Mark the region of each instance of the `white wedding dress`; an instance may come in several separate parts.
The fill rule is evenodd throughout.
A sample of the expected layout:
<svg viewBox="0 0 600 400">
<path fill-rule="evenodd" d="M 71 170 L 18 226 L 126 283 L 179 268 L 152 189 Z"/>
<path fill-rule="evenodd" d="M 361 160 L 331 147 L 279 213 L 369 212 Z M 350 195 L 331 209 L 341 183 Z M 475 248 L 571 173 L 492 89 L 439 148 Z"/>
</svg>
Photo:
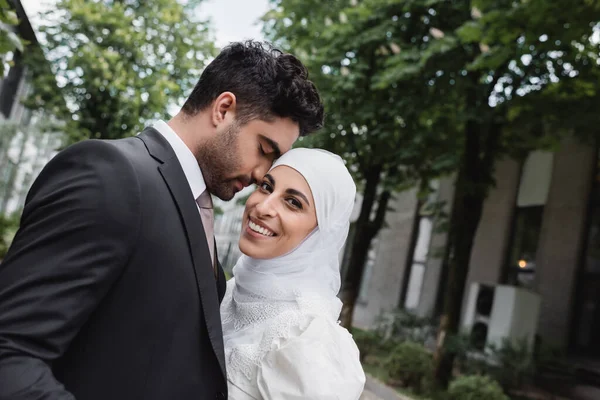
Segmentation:
<svg viewBox="0 0 600 400">
<path fill-rule="evenodd" d="M 338 324 L 335 318 L 340 310 L 324 310 L 315 302 L 303 301 L 299 298 L 298 308 L 292 309 L 288 305 L 276 306 L 269 310 L 245 310 L 244 315 L 251 315 L 246 321 L 235 321 L 226 317 L 223 322 L 225 338 L 233 330 L 246 333 L 237 336 L 235 349 L 229 349 L 226 345 L 226 354 L 229 400 L 294 400 L 299 399 L 326 400 L 359 400 L 365 383 L 365 376 L 359 360 L 359 351 L 349 332 Z M 222 311 L 236 307 L 232 299 L 232 290 L 235 279 L 228 281 L 227 293 L 223 301 Z"/>
</svg>

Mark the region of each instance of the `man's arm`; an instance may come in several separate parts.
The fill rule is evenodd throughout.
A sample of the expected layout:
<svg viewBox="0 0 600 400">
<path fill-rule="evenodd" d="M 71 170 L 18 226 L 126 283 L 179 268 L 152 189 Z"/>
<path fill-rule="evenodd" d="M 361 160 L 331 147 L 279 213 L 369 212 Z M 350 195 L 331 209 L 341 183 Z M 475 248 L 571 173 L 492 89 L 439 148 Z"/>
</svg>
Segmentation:
<svg viewBox="0 0 600 400">
<path fill-rule="evenodd" d="M 49 364 L 64 353 L 79 330 L 119 276 L 129 257 L 139 231 L 140 193 L 136 175 L 130 163 L 112 144 L 99 141 L 86 141 L 72 146 L 59 154 L 44 169 L 29 192 L 21 221 L 21 226 L 6 257 L 0 266 L 0 400 L 36 399 L 53 400 L 74 398 L 53 375 Z"/>
</svg>

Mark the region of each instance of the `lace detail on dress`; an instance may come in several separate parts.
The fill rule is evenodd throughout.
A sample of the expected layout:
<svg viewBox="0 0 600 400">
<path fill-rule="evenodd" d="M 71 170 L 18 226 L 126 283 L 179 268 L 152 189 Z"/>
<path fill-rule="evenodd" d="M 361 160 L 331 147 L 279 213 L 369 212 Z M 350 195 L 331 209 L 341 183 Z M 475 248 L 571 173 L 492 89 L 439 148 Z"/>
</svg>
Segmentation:
<svg viewBox="0 0 600 400">
<path fill-rule="evenodd" d="M 295 311 L 283 313 L 277 317 L 270 320 L 262 333 L 262 337 L 258 343 L 250 344 L 244 344 L 233 347 L 227 355 L 229 363 L 227 370 L 229 375 L 230 372 L 239 371 L 249 380 L 254 380 L 256 377 L 256 370 L 262 359 L 272 348 L 274 342 L 278 339 L 286 339 L 291 337 L 292 328 L 301 325 L 306 317 Z"/>
<path fill-rule="evenodd" d="M 257 368 L 265 354 L 269 352 L 278 341 L 290 338 L 295 328 L 304 329 L 312 317 L 321 316 L 336 321 L 341 309 L 341 304 L 332 304 L 321 297 L 301 295 L 300 293 L 293 293 L 294 300 L 277 302 L 261 296 L 251 296 L 250 302 L 247 295 L 244 302 L 236 302 L 234 286 L 232 279 L 228 285 L 228 289 L 221 305 L 222 324 L 235 332 L 243 330 L 253 331 L 260 339 L 253 343 L 226 346 L 226 354 L 228 375 L 234 372 L 240 372 L 249 380 L 255 380 Z M 228 335 L 224 328 L 226 339 Z M 286 297 L 290 297 L 289 292 Z"/>
</svg>

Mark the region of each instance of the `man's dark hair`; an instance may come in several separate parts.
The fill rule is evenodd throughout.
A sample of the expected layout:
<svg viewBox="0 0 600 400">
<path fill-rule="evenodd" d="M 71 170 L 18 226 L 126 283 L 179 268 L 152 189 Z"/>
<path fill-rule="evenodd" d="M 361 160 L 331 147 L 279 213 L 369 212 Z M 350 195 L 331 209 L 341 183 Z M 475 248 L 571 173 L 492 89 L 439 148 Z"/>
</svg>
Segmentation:
<svg viewBox="0 0 600 400">
<path fill-rule="evenodd" d="M 271 120 L 275 117 L 289 118 L 299 124 L 300 135 L 304 136 L 319 129 L 323 126 L 324 111 L 322 102 L 315 86 L 308 78 L 308 70 L 294 55 L 284 53 L 268 44 L 254 41 L 232 43 L 223 49 L 219 55 L 207 66 L 183 107 L 183 111 L 189 115 L 195 115 L 207 107 L 222 93 L 228 91 L 233 93 L 237 100 L 237 120 L 241 125 L 253 119 Z"/>
</svg>

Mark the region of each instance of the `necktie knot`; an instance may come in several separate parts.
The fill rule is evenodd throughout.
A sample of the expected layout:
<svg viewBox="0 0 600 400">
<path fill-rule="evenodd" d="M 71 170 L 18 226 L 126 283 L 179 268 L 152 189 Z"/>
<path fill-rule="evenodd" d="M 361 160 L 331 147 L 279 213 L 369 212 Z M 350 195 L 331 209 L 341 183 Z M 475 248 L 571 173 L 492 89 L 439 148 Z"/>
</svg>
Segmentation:
<svg viewBox="0 0 600 400">
<path fill-rule="evenodd" d="M 200 208 L 207 209 L 212 209 L 213 207 L 212 199 L 207 189 L 198 197 L 197 202 Z"/>
<path fill-rule="evenodd" d="M 213 206 L 212 199 L 208 190 L 205 190 L 197 199 L 196 201 L 198 205 L 202 222 L 204 229 L 206 238 L 213 267 L 215 267 L 214 242 L 214 233 L 213 229 L 214 219 Z"/>
</svg>

